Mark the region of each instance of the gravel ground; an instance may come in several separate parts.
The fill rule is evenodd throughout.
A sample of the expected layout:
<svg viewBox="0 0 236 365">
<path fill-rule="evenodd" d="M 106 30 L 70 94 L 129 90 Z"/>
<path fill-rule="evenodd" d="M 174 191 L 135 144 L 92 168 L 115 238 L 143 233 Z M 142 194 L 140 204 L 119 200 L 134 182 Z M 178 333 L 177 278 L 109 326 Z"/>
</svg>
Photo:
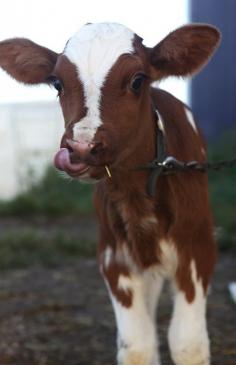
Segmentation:
<svg viewBox="0 0 236 365">
<path fill-rule="evenodd" d="M 115 364 L 115 327 L 112 309 L 103 283 L 98 272 L 95 260 L 82 259 L 74 264 L 66 265 L 59 268 L 48 269 L 39 267 L 17 270 L 10 270 L 0 273 L 0 365 L 110 365 Z M 236 256 L 225 254 L 220 258 L 209 298 L 208 311 L 209 328 L 212 346 L 212 365 L 236 365 L 236 305 L 231 302 L 227 287 L 228 283 L 236 279 Z M 171 365 L 166 340 L 166 332 L 171 312 L 171 300 L 168 289 L 166 287 L 160 303 L 158 319 L 163 365 Z"/>
</svg>

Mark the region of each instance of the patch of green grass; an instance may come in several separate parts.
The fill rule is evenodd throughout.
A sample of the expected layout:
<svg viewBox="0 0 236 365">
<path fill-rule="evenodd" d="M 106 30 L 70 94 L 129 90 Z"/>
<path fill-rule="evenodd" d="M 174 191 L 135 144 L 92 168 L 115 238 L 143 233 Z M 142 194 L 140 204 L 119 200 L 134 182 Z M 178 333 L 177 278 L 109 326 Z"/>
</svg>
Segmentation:
<svg viewBox="0 0 236 365">
<path fill-rule="evenodd" d="M 222 248 L 236 248 L 236 165 L 232 168 L 224 168 L 219 171 L 209 173 L 209 179 L 211 203 L 216 224 L 220 229 L 219 241 Z M 208 156 L 209 161 L 218 161 L 236 158 L 236 129 L 227 132 L 216 142 L 210 145 Z"/>
<path fill-rule="evenodd" d="M 0 203 L 0 216 L 30 216 L 34 215 L 57 216 L 69 215 L 88 214 L 93 212 L 92 199 L 93 186 L 86 184 L 82 184 L 77 181 L 66 179 L 60 176 L 56 170 L 52 168 L 49 168 L 46 173 L 44 178 L 38 183 L 31 186 L 28 191 L 20 194 L 12 200 L 6 202 L 2 201 Z"/>
<path fill-rule="evenodd" d="M 12 267 L 24 267 L 37 264 L 48 266 L 55 266 L 66 261 L 72 261 L 79 257 L 95 257 L 96 249 L 96 242 L 82 237 L 79 240 L 70 236 L 65 232 L 59 230 L 52 234 L 48 235 L 33 228 L 28 228 L 17 232 L 9 231 L 1 235 L 0 240 L 0 269 L 6 269 Z"/>
</svg>

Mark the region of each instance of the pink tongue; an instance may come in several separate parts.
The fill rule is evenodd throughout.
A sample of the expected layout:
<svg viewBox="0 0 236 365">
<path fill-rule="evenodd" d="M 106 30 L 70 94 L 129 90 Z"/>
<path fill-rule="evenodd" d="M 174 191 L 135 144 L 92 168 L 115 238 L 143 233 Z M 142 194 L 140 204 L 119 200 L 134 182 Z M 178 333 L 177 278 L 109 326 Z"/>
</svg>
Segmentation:
<svg viewBox="0 0 236 365">
<path fill-rule="evenodd" d="M 84 163 L 82 162 L 78 163 L 74 163 L 72 164 L 70 160 L 69 150 L 66 148 L 61 148 L 56 154 L 54 158 L 54 164 L 56 168 L 63 171 L 74 172 L 79 172 L 83 170 L 87 167 L 89 167 Z"/>
</svg>

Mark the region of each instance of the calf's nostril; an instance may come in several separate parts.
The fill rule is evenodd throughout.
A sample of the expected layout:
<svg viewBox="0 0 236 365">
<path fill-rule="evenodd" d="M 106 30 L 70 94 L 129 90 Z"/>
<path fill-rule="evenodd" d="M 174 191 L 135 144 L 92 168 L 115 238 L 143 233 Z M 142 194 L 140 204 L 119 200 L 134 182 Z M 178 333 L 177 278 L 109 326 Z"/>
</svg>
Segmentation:
<svg viewBox="0 0 236 365">
<path fill-rule="evenodd" d="M 70 146 L 68 144 L 66 148 L 68 149 L 68 150 L 70 154 L 74 152 L 73 148 Z"/>
<path fill-rule="evenodd" d="M 104 149 L 104 144 L 101 142 L 96 142 L 91 149 L 90 153 L 93 155 L 97 155 L 97 154 L 102 152 Z"/>
<path fill-rule="evenodd" d="M 94 145 L 92 142 L 84 141 L 83 140 L 77 141 L 71 140 L 67 140 L 68 149 L 70 153 L 71 160 L 73 163 L 75 159 L 76 163 L 78 160 L 82 160 L 87 157 Z"/>
</svg>

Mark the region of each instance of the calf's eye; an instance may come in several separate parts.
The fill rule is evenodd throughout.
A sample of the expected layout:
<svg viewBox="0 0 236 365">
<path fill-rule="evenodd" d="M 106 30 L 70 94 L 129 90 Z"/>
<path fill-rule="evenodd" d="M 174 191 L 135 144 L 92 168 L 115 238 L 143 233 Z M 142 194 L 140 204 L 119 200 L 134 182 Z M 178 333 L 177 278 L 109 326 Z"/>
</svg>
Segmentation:
<svg viewBox="0 0 236 365">
<path fill-rule="evenodd" d="M 55 76 L 51 76 L 49 79 L 50 84 L 58 91 L 58 95 L 60 95 L 63 90 L 63 86 L 61 81 L 57 78 Z"/>
<path fill-rule="evenodd" d="M 56 90 L 60 93 L 62 90 L 62 84 L 61 83 L 58 79 L 54 81 L 53 85 Z"/>
<path fill-rule="evenodd" d="M 134 76 L 131 82 L 131 83 L 130 87 L 133 92 L 137 93 L 140 89 L 146 77 L 146 75 L 142 74 L 138 74 Z"/>
</svg>

